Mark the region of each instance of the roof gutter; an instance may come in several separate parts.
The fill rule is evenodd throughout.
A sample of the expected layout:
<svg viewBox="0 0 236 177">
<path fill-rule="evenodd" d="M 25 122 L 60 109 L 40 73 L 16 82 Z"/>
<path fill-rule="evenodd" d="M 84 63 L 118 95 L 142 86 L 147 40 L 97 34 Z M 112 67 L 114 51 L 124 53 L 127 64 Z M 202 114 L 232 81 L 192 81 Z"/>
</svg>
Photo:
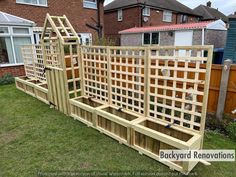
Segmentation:
<svg viewBox="0 0 236 177">
<path fill-rule="evenodd" d="M 178 14 L 185 14 L 194 16 L 199 17 L 203 17 L 200 15 L 192 13 L 188 13 L 179 11 L 176 11 L 172 9 L 163 8 L 149 5 L 146 4 L 146 6 L 150 7 L 157 10 L 168 10 L 174 12 Z M 104 13 L 107 13 L 115 11 L 119 9 L 126 9 L 134 7 L 140 7 L 141 5 L 141 7 L 145 4 L 143 3 L 137 3 L 139 4 L 135 4 L 121 7 L 114 8 L 112 9 L 104 10 Z"/>
</svg>

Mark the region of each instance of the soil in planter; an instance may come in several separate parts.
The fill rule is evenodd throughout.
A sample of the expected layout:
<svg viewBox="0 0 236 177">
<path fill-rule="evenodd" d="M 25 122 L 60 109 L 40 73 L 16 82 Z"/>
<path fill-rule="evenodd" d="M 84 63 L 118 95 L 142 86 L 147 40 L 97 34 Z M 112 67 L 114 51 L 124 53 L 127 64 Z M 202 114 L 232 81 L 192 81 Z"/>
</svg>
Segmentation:
<svg viewBox="0 0 236 177">
<path fill-rule="evenodd" d="M 138 118 L 138 117 L 132 115 L 122 111 L 117 110 L 111 107 L 106 107 L 108 108 L 104 108 L 103 110 L 114 115 L 129 121 L 131 121 Z"/>
<path fill-rule="evenodd" d="M 180 131 L 176 130 L 172 128 L 168 128 L 164 126 L 154 122 L 147 120 L 139 124 L 143 125 L 143 126 L 148 128 L 159 132 L 170 136 L 183 141 L 186 142 L 193 137 L 193 136 Z"/>
<path fill-rule="evenodd" d="M 37 80 L 32 80 L 28 82 L 30 82 L 36 84 L 40 84 L 41 82 Z"/>
<path fill-rule="evenodd" d="M 79 99 L 75 99 L 75 100 L 87 105 L 92 107 L 95 108 L 100 106 L 103 105 L 99 103 L 89 99 L 85 98 L 77 98 Z"/>
</svg>

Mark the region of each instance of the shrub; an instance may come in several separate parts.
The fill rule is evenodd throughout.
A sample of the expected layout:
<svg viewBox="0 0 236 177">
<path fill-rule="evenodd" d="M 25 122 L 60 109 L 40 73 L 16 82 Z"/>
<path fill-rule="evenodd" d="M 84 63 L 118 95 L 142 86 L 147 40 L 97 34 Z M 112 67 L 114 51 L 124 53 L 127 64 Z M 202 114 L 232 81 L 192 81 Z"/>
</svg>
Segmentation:
<svg viewBox="0 0 236 177">
<path fill-rule="evenodd" d="M 111 40 L 113 39 L 102 37 L 104 38 L 98 39 L 100 38 L 96 38 L 93 42 L 94 45 L 105 46 L 115 46 L 116 42 L 117 41 Z"/>
<path fill-rule="evenodd" d="M 235 142 L 236 140 L 236 122 L 232 123 L 231 123 L 226 127 L 227 133 L 228 133 L 230 138 L 232 138 Z"/>
<path fill-rule="evenodd" d="M 0 85 L 5 85 L 14 83 L 14 77 L 10 74 L 8 73 L 4 75 L 0 78 Z"/>
</svg>

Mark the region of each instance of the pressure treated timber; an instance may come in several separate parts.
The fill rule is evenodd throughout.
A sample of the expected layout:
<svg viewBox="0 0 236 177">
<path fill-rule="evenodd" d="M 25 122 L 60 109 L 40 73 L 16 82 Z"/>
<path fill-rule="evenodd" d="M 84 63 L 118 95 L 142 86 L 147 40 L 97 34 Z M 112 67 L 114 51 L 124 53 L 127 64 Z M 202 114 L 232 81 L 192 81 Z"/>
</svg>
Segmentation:
<svg viewBox="0 0 236 177">
<path fill-rule="evenodd" d="M 15 78 L 16 87 L 20 90 L 34 97 L 35 97 L 41 101 L 47 104 L 49 104 L 48 97 L 48 93 L 47 84 L 46 82 L 42 82 L 38 80 L 33 79 L 26 76 L 22 76 L 24 77 L 19 77 Z"/>
<path fill-rule="evenodd" d="M 66 17 L 58 17 L 47 14 L 40 46 L 25 46 L 22 50 L 25 65 L 26 77 L 16 79 L 17 88 L 48 103 L 56 109 L 70 116 L 129 146 L 135 149 L 139 152 L 159 161 L 159 153 L 161 149 L 201 149 L 204 135 L 206 111 L 207 104 L 213 46 L 177 46 L 132 47 L 98 46 L 80 46 L 79 38 Z M 173 169 L 188 174 L 198 162 L 180 162 L 160 161 Z"/>
<path fill-rule="evenodd" d="M 131 126 L 133 122 L 134 121 L 139 118 L 136 114 L 132 113 L 129 111 L 120 109 L 119 107 L 108 105 L 103 105 L 105 106 L 100 107 L 95 111 L 97 118 L 96 128 L 101 132 L 117 140 L 121 143 L 125 144 L 129 146 L 131 141 Z"/>
<path fill-rule="evenodd" d="M 75 99 L 70 99 L 71 113 L 71 117 L 80 121 L 84 123 L 89 126 L 93 126 L 96 127 L 96 118 L 97 118 L 95 114 L 95 109 L 100 107 L 101 105 L 102 107 L 102 103 L 96 100 L 96 101 L 89 97 L 81 96 L 83 97 L 73 98 Z"/>
<path fill-rule="evenodd" d="M 159 121 L 148 118 L 140 122 L 133 124 L 132 129 L 132 138 L 133 138 L 131 147 L 132 147 L 141 153 L 159 161 L 159 152 L 161 150 L 173 150 L 171 149 L 180 150 L 195 150 L 201 148 L 201 136 L 198 134 L 188 130 L 185 130 L 174 125 L 169 128 L 169 124 Z M 198 162 L 178 162 L 164 161 L 160 161 L 161 162 L 176 170 L 186 174 L 190 172 Z"/>
</svg>

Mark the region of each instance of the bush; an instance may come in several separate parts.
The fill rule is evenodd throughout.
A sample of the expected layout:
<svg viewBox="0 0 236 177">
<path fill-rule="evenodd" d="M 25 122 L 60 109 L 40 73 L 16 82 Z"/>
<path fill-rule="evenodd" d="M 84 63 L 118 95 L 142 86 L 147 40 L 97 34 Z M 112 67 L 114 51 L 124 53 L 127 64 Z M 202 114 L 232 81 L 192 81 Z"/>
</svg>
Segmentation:
<svg viewBox="0 0 236 177">
<path fill-rule="evenodd" d="M 100 38 L 96 38 L 93 42 L 94 45 L 103 46 L 115 46 L 116 43 L 117 42 L 112 39 L 103 37 L 104 38 L 98 39 Z"/>
<path fill-rule="evenodd" d="M 13 76 L 10 74 L 8 73 L 4 75 L 0 78 L 0 85 L 5 85 L 14 83 L 14 81 L 15 81 Z"/>
<path fill-rule="evenodd" d="M 232 118 L 225 116 L 224 117 L 222 120 L 218 120 L 215 116 L 216 115 L 208 115 L 206 119 L 206 127 L 207 129 L 215 131 L 215 130 L 219 132 L 224 134 L 228 134 L 226 128 L 233 120 Z"/>
<path fill-rule="evenodd" d="M 232 138 L 235 142 L 236 140 L 236 122 L 232 123 L 230 123 L 226 128 L 228 134 L 230 138 Z"/>
</svg>

